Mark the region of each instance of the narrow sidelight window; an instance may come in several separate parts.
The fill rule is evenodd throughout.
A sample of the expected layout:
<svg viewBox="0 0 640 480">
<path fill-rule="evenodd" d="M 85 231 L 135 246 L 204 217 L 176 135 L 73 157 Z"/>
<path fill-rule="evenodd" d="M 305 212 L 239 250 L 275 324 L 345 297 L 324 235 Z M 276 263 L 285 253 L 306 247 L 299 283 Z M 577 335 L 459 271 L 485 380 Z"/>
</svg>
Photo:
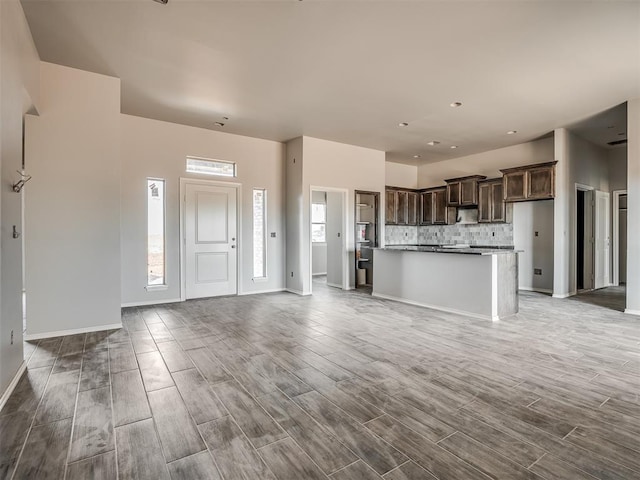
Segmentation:
<svg viewBox="0 0 640 480">
<path fill-rule="evenodd" d="M 165 285 L 165 181 L 160 179 L 153 179 L 149 178 L 147 181 L 147 285 L 151 286 L 158 285 Z"/>
<path fill-rule="evenodd" d="M 262 278 L 266 277 L 266 189 L 253 189 L 253 278 Z"/>
</svg>

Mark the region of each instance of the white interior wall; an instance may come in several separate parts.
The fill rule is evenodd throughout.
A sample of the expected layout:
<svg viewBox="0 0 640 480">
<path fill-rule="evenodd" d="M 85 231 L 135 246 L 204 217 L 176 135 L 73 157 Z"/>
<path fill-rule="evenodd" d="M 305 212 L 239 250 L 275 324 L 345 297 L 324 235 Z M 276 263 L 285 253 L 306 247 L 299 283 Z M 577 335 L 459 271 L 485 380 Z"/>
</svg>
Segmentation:
<svg viewBox="0 0 640 480">
<path fill-rule="evenodd" d="M 40 72 L 39 58 L 19 0 L 1 0 L 0 5 L 0 177 L 2 187 L 0 191 L 0 301 L 0 399 L 23 363 L 22 304 L 23 271 L 22 262 L 22 238 L 14 239 L 12 235 L 14 224 L 18 232 L 25 233 L 22 221 L 22 195 L 12 191 L 11 186 L 19 180 L 16 170 L 20 170 L 22 161 L 22 119 L 25 111 L 35 111 L 40 105 Z M 13 343 L 11 343 L 11 332 L 13 332 Z"/>
<path fill-rule="evenodd" d="M 314 242 L 312 245 L 312 275 L 316 275 L 327 274 L 327 242 Z M 326 202 L 327 193 L 320 191 L 312 191 L 312 203 L 321 203 L 326 205 L 327 201 Z"/>
<path fill-rule="evenodd" d="M 608 150 L 607 155 L 609 182 L 610 191 L 622 190 L 626 190 L 627 186 L 627 147 L 618 147 L 614 149 Z"/>
<path fill-rule="evenodd" d="M 26 247 L 27 334 L 32 337 L 49 336 L 54 332 L 97 329 L 120 325 L 120 87 L 118 79 L 48 63 L 41 63 L 41 103 L 40 116 L 27 116 L 26 121 L 26 161 L 32 176 L 25 201 Z"/>
<path fill-rule="evenodd" d="M 551 293 L 553 288 L 553 269 L 554 265 L 553 244 L 553 220 L 554 200 L 549 200 L 530 202 L 515 202 L 513 208 L 513 227 L 514 249 L 523 251 L 518 254 L 519 264 L 519 288 L 523 290 L 530 290 Z M 539 269 L 543 272 L 539 275 L 534 274 L 534 269 Z"/>
<path fill-rule="evenodd" d="M 386 185 L 414 189 L 418 188 L 418 167 L 416 166 L 401 164 L 387 161 L 385 164 L 385 179 Z"/>
<path fill-rule="evenodd" d="M 554 160 L 554 139 L 549 137 L 534 141 L 476 154 L 419 166 L 418 169 L 418 188 L 425 188 L 443 185 L 445 179 L 473 175 L 485 175 L 489 178 L 496 178 L 502 176 L 500 169 L 508 168 L 531 164 L 547 162 Z"/>
<path fill-rule="evenodd" d="M 319 186 L 337 188 L 343 188 L 347 190 L 347 202 L 345 208 L 347 222 L 345 235 L 348 248 L 348 265 L 353 265 L 355 261 L 354 245 L 355 217 L 355 190 L 371 191 L 380 193 L 381 203 L 379 212 L 380 238 L 384 238 L 384 197 L 383 193 L 385 188 L 385 153 L 381 151 L 308 137 L 303 137 L 303 153 L 304 159 L 302 199 L 304 206 L 302 210 L 303 216 L 303 225 L 310 225 L 310 214 L 309 193 L 311 186 Z M 303 231 L 303 242 L 301 271 L 305 279 L 309 279 L 309 228 Z M 349 268 L 349 287 L 355 286 L 355 269 Z M 304 292 L 309 292 L 307 284 Z"/>
<path fill-rule="evenodd" d="M 121 268 L 122 288 L 122 303 L 126 305 L 180 300 L 180 279 L 179 236 L 180 214 L 179 181 L 180 177 L 242 184 L 239 214 L 239 294 L 279 290 L 285 287 L 283 265 L 285 236 L 284 217 L 284 181 L 283 162 L 284 148 L 281 143 L 219 132 L 121 114 L 122 160 L 121 192 L 122 202 L 121 232 L 122 252 Z M 166 179 L 166 290 L 147 291 L 146 234 L 146 181 L 148 177 Z M 267 279 L 253 280 L 253 233 L 252 192 L 253 188 L 266 188 L 267 195 Z M 233 178 L 185 173 L 187 156 L 233 161 L 237 163 L 237 177 Z M 272 231 L 277 235 L 271 238 Z"/>
<path fill-rule="evenodd" d="M 626 312 L 640 316 L 640 236 L 637 232 L 640 232 L 640 97 L 627 102 L 627 133 L 628 141 L 627 150 L 628 154 L 627 185 L 628 195 L 627 226 L 629 234 L 627 240 L 627 269 Z"/>
</svg>

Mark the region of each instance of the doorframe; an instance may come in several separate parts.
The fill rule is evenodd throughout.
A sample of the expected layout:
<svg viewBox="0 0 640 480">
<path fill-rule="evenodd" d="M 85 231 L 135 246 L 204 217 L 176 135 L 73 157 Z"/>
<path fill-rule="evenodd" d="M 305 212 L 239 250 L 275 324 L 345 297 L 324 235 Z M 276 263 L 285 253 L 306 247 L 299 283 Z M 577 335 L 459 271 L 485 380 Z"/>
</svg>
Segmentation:
<svg viewBox="0 0 640 480">
<path fill-rule="evenodd" d="M 573 271 L 574 292 L 584 292 L 594 290 L 595 284 L 595 200 L 595 187 L 579 183 L 575 183 L 574 196 L 573 222 L 572 231 L 574 232 L 572 245 L 573 255 L 573 262 L 574 266 Z M 578 268 L 577 253 L 577 248 L 578 234 L 577 230 L 578 222 L 577 216 L 578 202 L 578 191 L 591 192 L 592 198 L 592 202 L 591 213 L 592 217 L 591 221 L 592 229 L 592 238 L 593 240 L 591 248 L 592 253 L 591 264 L 592 278 L 590 282 L 591 288 L 585 289 L 578 291 L 577 284 L 577 272 Z"/>
<path fill-rule="evenodd" d="M 619 272 L 620 268 L 619 261 L 619 238 L 620 234 L 619 215 L 620 196 L 628 194 L 626 189 L 624 190 L 618 190 L 612 191 L 612 211 L 611 215 L 612 225 L 612 272 L 611 285 L 619 286 Z"/>
<path fill-rule="evenodd" d="M 312 192 L 316 191 L 325 192 L 336 192 L 342 194 L 342 207 L 341 212 L 342 222 L 342 286 L 342 290 L 350 290 L 349 279 L 349 268 L 350 263 L 347 255 L 348 249 L 348 229 L 347 206 L 349 189 L 345 188 L 331 187 L 326 187 L 311 185 L 309 188 L 309 208 L 308 206 L 309 218 L 308 225 L 306 226 L 308 233 L 309 255 L 309 267 L 308 274 L 309 288 L 311 295 L 313 292 L 313 277 L 312 272 L 313 268 L 312 263 L 313 256 L 312 230 Z"/>
<path fill-rule="evenodd" d="M 236 295 L 241 295 L 243 292 L 241 288 L 242 284 L 242 257 L 241 253 L 242 249 L 242 184 L 236 182 L 180 177 L 179 194 L 179 218 L 180 236 L 179 240 L 180 260 L 180 298 L 182 302 L 186 301 L 186 264 L 185 255 L 186 239 L 185 235 L 186 229 L 186 185 L 188 184 L 234 188 L 236 191 L 236 253 L 237 257 L 236 262 Z"/>
</svg>

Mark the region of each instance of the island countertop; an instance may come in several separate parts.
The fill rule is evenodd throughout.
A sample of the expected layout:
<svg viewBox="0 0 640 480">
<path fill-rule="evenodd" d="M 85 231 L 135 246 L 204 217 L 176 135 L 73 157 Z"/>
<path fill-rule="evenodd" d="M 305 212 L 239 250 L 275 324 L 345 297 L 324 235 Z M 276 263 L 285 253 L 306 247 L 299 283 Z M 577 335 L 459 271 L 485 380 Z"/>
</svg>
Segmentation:
<svg viewBox="0 0 640 480">
<path fill-rule="evenodd" d="M 448 248 L 401 245 L 396 247 L 378 248 L 373 250 L 373 296 L 427 307 L 448 312 L 469 315 L 480 318 L 495 320 L 506 318 L 518 312 L 518 253 L 512 249 Z"/>
<path fill-rule="evenodd" d="M 461 254 L 472 255 L 486 255 L 507 254 L 518 253 L 522 250 L 515 250 L 511 247 L 494 248 L 488 247 L 454 247 L 432 246 L 406 245 L 393 245 L 380 248 L 376 250 L 393 251 L 413 251 L 418 252 L 441 253 Z"/>
</svg>

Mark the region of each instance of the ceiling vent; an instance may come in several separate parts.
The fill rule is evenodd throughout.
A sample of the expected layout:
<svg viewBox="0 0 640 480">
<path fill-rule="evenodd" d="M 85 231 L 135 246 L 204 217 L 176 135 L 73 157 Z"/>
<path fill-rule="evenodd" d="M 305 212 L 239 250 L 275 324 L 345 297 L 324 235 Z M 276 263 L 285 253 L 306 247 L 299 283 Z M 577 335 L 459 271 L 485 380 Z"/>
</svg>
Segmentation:
<svg viewBox="0 0 640 480">
<path fill-rule="evenodd" d="M 617 146 L 627 144 L 627 139 L 621 139 L 623 140 L 619 140 L 608 142 L 609 147 L 610 146 Z"/>
</svg>

